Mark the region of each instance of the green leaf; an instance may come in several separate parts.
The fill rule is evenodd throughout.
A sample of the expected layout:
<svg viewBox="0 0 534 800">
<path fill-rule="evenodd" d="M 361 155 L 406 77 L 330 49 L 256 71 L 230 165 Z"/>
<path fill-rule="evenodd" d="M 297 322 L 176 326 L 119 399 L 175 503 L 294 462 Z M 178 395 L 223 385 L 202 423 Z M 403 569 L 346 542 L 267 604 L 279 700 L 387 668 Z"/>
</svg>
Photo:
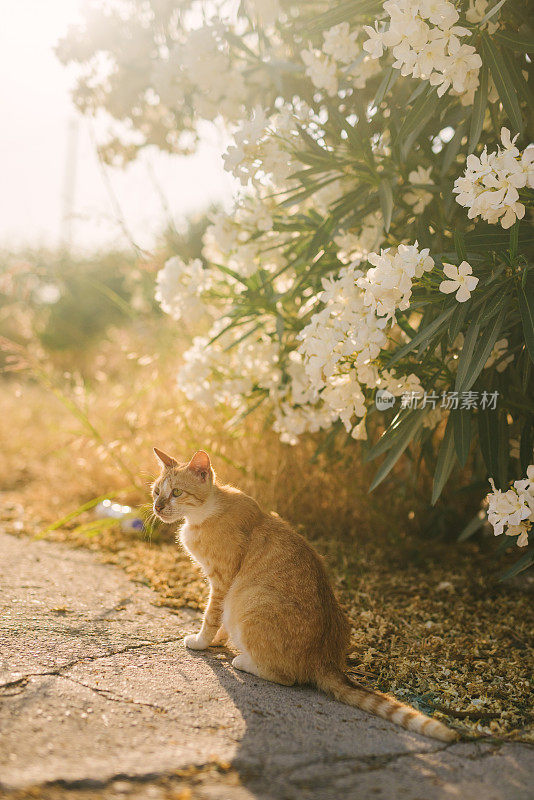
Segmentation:
<svg viewBox="0 0 534 800">
<path fill-rule="evenodd" d="M 526 475 L 528 466 L 532 463 L 534 442 L 533 433 L 533 423 L 532 418 L 528 418 L 524 423 L 521 435 L 520 446 L 520 462 L 522 475 Z"/>
<path fill-rule="evenodd" d="M 455 306 L 451 306 L 443 312 L 423 329 L 409 342 L 404 345 L 394 353 L 387 363 L 388 369 L 390 367 L 414 349 L 420 346 L 427 347 L 431 339 L 439 333 L 441 328 L 452 314 Z"/>
<path fill-rule="evenodd" d="M 488 93 L 488 70 L 486 66 L 483 66 L 480 72 L 480 83 L 474 98 L 473 109 L 471 120 L 468 145 L 468 154 L 473 153 L 479 141 L 482 132 L 484 119 L 487 107 Z"/>
<path fill-rule="evenodd" d="M 378 107 L 386 95 L 391 89 L 400 75 L 400 70 L 396 69 L 391 66 L 388 70 L 385 71 L 384 77 L 378 89 L 372 104 L 373 106 Z"/>
<path fill-rule="evenodd" d="M 118 490 L 96 497 L 80 506 L 73 511 L 64 516 L 47 527 L 40 533 L 33 537 L 35 539 L 39 539 L 46 535 L 46 533 L 62 527 L 86 511 L 91 510 L 104 500 L 113 498 L 122 492 L 126 492 L 133 488 L 132 486 L 128 486 L 128 487 Z"/>
<path fill-rule="evenodd" d="M 481 337 L 478 341 L 470 360 L 463 375 L 461 384 L 457 390 L 466 392 L 470 390 L 484 367 L 488 359 L 501 331 L 509 302 L 508 296 L 504 301 L 499 311 L 492 322 L 484 329 Z M 482 312 L 479 312 L 479 321 Z"/>
<path fill-rule="evenodd" d="M 391 448 L 400 435 L 404 436 L 407 431 L 416 432 L 422 423 L 424 415 L 418 410 L 411 410 L 399 413 L 375 445 L 369 449 L 365 459 L 367 461 L 372 460 L 385 452 Z"/>
<path fill-rule="evenodd" d="M 503 582 L 512 578 L 523 571 L 529 568 L 534 562 L 534 549 L 529 551 L 521 558 L 517 561 L 504 573 L 500 576 L 499 581 Z"/>
<path fill-rule="evenodd" d="M 492 17 L 497 13 L 507 0 L 500 0 L 494 5 L 493 5 L 480 21 L 479 25 L 481 25 L 488 21 Z"/>
<path fill-rule="evenodd" d="M 471 435 L 471 411 L 468 409 L 457 409 L 451 412 L 451 416 L 453 420 L 454 434 L 454 444 L 459 463 L 462 467 L 466 464 L 470 449 Z"/>
<path fill-rule="evenodd" d="M 498 474 L 500 486 L 507 487 L 509 482 L 508 477 L 509 455 L 510 451 L 509 434 L 509 427 L 506 413 L 501 413 L 499 416 L 499 455 Z"/>
<path fill-rule="evenodd" d="M 534 52 L 534 32 L 530 31 L 525 33 L 506 30 L 496 32 L 493 36 L 500 44 L 509 49 L 514 50 L 518 50 L 522 52 Z"/>
<path fill-rule="evenodd" d="M 434 477 L 432 496 L 431 500 L 432 506 L 436 503 L 449 477 L 455 462 L 455 450 L 452 415 L 450 415 L 439 452 Z"/>
<path fill-rule="evenodd" d="M 490 476 L 500 488 L 498 474 L 499 455 L 498 440 L 498 412 L 489 409 L 481 410 L 479 409 L 477 416 L 478 420 L 479 442 L 486 467 Z"/>
<path fill-rule="evenodd" d="M 517 257 L 518 252 L 519 236 L 519 220 L 516 221 L 510 230 L 510 257 L 513 262 Z"/>
<path fill-rule="evenodd" d="M 530 271 L 526 279 L 524 287 L 521 285 L 518 286 L 518 293 L 519 305 L 526 345 L 532 361 L 534 362 L 534 272 Z"/>
<path fill-rule="evenodd" d="M 394 203 L 391 183 L 385 179 L 381 181 L 379 188 L 379 195 L 382 214 L 384 221 L 384 229 L 387 234 L 390 228 Z"/>
<path fill-rule="evenodd" d="M 458 126 L 453 137 L 444 149 L 442 164 L 440 170 L 441 176 L 445 176 L 449 169 L 456 158 L 460 149 L 466 126 L 466 122 L 464 121 L 458 125 Z"/>
<path fill-rule="evenodd" d="M 457 541 L 459 542 L 464 541 L 468 539 L 473 535 L 483 526 L 486 521 L 487 517 L 484 512 L 478 512 L 470 521 L 464 528 L 458 537 Z"/>
<path fill-rule="evenodd" d="M 407 156 L 415 139 L 434 114 L 439 100 L 435 87 L 430 87 L 427 92 L 421 95 L 414 104 L 411 111 L 407 113 L 396 137 L 395 144 L 400 150 L 401 156 L 404 160 Z"/>
<path fill-rule="evenodd" d="M 481 35 L 485 59 L 489 65 L 490 70 L 501 101 L 513 129 L 521 134 L 523 133 L 523 123 L 521 111 L 514 84 L 511 76 L 502 54 L 487 33 L 484 31 Z"/>
<path fill-rule="evenodd" d="M 467 314 L 471 306 L 471 299 L 462 304 L 458 303 L 458 307 L 455 309 L 450 321 L 448 334 L 449 340 L 449 344 L 453 344 L 461 331 Z"/>
<path fill-rule="evenodd" d="M 474 317 L 468 328 L 465 336 L 463 348 L 460 353 L 455 384 L 455 391 L 461 392 L 464 387 L 464 382 L 472 357 L 477 340 L 480 327 L 479 314 Z"/>
<path fill-rule="evenodd" d="M 420 413 L 417 417 L 417 424 L 406 426 L 399 434 L 390 450 L 373 479 L 369 491 L 373 491 L 386 477 L 410 443 L 423 423 L 424 415 Z"/>
<path fill-rule="evenodd" d="M 454 234 L 454 239 L 455 249 L 457 254 L 460 261 L 467 261 L 467 256 L 464 236 L 462 232 L 455 227 Z"/>
</svg>

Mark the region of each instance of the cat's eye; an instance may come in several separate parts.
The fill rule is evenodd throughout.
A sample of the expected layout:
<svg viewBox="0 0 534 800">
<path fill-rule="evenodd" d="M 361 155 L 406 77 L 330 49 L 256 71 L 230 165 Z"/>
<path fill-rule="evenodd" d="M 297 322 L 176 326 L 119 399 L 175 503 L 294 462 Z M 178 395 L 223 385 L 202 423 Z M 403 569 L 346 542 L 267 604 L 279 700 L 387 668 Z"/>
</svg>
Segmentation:
<svg viewBox="0 0 534 800">
<path fill-rule="evenodd" d="M 175 488 L 172 490 L 172 494 L 174 497 L 178 497 L 182 494 L 182 490 L 178 489 L 179 488 Z"/>
</svg>

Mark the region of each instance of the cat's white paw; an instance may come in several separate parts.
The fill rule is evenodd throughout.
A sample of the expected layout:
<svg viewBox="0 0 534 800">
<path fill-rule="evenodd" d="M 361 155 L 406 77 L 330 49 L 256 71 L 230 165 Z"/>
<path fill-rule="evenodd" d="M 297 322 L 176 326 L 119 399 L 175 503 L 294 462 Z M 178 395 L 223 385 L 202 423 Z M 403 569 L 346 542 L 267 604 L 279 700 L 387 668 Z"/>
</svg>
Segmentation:
<svg viewBox="0 0 534 800">
<path fill-rule="evenodd" d="M 192 634 L 184 637 L 184 643 L 186 647 L 190 649 L 199 650 L 206 649 L 209 645 L 205 638 L 199 634 Z"/>
</svg>

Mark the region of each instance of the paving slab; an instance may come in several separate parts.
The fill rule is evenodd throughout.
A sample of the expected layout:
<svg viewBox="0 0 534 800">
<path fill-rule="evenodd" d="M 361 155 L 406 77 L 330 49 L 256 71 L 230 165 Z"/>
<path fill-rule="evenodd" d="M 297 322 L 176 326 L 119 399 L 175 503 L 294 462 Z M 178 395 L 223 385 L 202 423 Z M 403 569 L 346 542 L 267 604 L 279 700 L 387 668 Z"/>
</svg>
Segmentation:
<svg viewBox="0 0 534 800">
<path fill-rule="evenodd" d="M 336 702 L 311 689 L 281 687 L 232 669 L 230 652 L 218 647 L 196 653 L 184 649 L 183 636 L 199 626 L 199 613 L 185 608 L 178 612 L 159 606 L 157 596 L 146 586 L 130 581 L 119 568 L 104 564 L 90 551 L 0 533 L 0 797 L 181 797 L 176 786 L 188 787 L 184 798 L 223 800 L 333 800 L 369 797 L 410 800 L 529 800 L 533 797 L 534 747 L 511 743 L 461 743 L 443 745 Z"/>
</svg>

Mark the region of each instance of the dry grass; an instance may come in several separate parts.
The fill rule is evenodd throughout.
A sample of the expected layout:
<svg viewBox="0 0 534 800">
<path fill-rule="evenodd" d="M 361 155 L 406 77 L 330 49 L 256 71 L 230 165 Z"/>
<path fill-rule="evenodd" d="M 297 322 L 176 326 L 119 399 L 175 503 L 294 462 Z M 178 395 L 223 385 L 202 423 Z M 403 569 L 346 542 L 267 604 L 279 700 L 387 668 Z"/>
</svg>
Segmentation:
<svg viewBox="0 0 534 800">
<path fill-rule="evenodd" d="M 118 491 L 121 502 L 138 505 L 148 500 L 147 485 L 156 467 L 150 450 L 154 443 L 184 458 L 200 447 L 209 451 L 222 478 L 255 495 L 266 508 L 276 509 L 313 540 L 330 565 L 336 588 L 351 618 L 353 629 L 351 667 L 372 684 L 438 714 L 465 733 L 534 741 L 531 725 L 533 640 L 531 602 L 525 582 L 504 586 L 495 580 L 503 567 L 488 542 L 458 546 L 444 540 L 423 538 L 416 527 L 425 507 L 402 469 L 396 479 L 406 478 L 406 491 L 393 493 L 385 488 L 368 497 L 369 468 L 358 461 L 356 444 L 346 459 L 329 465 L 322 457 L 312 462 L 314 443 L 306 442 L 294 449 L 281 445 L 259 416 L 250 416 L 238 428 L 228 429 L 222 416 L 201 411 L 180 397 L 173 378 L 175 357 L 167 337 L 155 344 L 153 330 L 135 334 L 116 331 L 85 364 L 85 378 L 62 365 L 63 374 L 46 364 L 47 375 L 63 394 L 62 400 L 27 374 L 6 379 L 0 391 L 0 434 L 3 456 L 0 465 L 0 489 L 4 502 L 4 527 L 15 533 L 37 534 L 66 513 L 97 496 Z M 107 527 L 89 537 L 78 524 L 93 517 L 89 513 L 46 535 L 99 551 L 105 559 L 121 565 L 133 578 L 151 584 L 165 605 L 202 607 L 207 589 L 201 575 L 175 545 L 173 530 L 156 531 L 151 539 Z M 75 402 L 81 413 L 76 417 L 63 404 Z"/>
</svg>

